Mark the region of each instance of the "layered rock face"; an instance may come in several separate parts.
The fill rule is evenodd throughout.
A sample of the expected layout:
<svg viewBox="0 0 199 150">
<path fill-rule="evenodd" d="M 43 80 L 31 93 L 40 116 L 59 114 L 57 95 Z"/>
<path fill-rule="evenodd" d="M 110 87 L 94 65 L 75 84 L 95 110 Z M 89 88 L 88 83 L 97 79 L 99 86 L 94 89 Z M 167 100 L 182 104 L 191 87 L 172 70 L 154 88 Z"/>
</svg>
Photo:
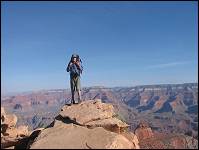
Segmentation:
<svg viewBox="0 0 199 150">
<path fill-rule="evenodd" d="M 5 108 L 1 107 L 1 148 L 6 148 L 15 146 L 20 143 L 21 140 L 29 136 L 28 126 L 20 126 L 17 128 L 15 127 L 17 122 L 17 118 L 16 115 L 12 114 L 6 114 L 4 109 Z"/>
<path fill-rule="evenodd" d="M 131 131 L 134 131 L 141 120 L 144 120 L 150 124 L 151 128 L 155 131 L 162 132 L 179 133 L 194 137 L 196 139 L 198 139 L 198 83 L 188 83 L 184 84 L 178 84 L 156 85 L 149 85 L 130 87 L 117 87 L 113 88 L 99 87 L 92 87 L 82 88 L 82 99 L 88 100 L 99 99 L 106 103 L 111 103 L 120 115 L 121 119 L 128 123 L 130 126 Z M 4 108 L 17 115 L 18 117 L 17 125 L 25 124 L 28 125 L 30 130 L 42 127 L 44 128 L 50 124 L 54 119 L 57 115 L 65 103 L 70 103 L 71 98 L 71 94 L 70 90 L 60 89 L 56 89 L 52 90 L 41 90 L 36 92 L 24 93 L 18 94 L 14 96 L 3 96 L 1 103 Z"/>
<path fill-rule="evenodd" d="M 137 136 L 139 140 L 148 139 L 148 138 L 152 138 L 154 135 L 151 128 L 149 127 L 147 123 L 143 122 L 141 122 L 138 126 L 138 127 L 135 131 L 135 133 Z"/>
<path fill-rule="evenodd" d="M 198 149 L 198 141 L 192 137 L 179 134 L 171 134 L 156 132 L 153 131 L 148 123 L 142 120 L 135 130 L 135 134 L 128 130 L 129 125 L 122 121 L 118 119 L 114 109 L 112 105 L 107 103 L 102 103 L 100 99 L 95 100 L 88 100 L 81 103 L 70 106 L 64 105 L 60 112 L 54 120 L 48 127 L 44 128 L 38 128 L 29 133 L 27 126 L 20 126 L 16 129 L 17 117 L 14 115 L 6 114 L 4 108 L 1 108 L 1 148 L 30 149 L 49 149 L 53 148 L 58 149 L 140 149 L 138 148 L 147 149 Z"/>
<path fill-rule="evenodd" d="M 41 131 L 37 138 L 30 145 L 30 149 L 45 148 L 63 148 L 68 149 L 73 148 L 88 149 L 92 148 L 93 149 L 106 149 L 110 148 L 121 149 L 137 149 L 139 148 L 137 136 L 134 134 L 126 131 L 128 127 L 128 125 L 115 117 L 116 115 L 114 112 L 113 106 L 109 104 L 102 103 L 101 100 L 88 100 L 90 101 L 85 101 L 79 104 L 70 106 L 65 105 L 62 109 L 60 113 L 51 125 L 45 129 Z"/>
<path fill-rule="evenodd" d="M 198 149 L 198 140 L 197 140 L 192 137 L 181 134 L 170 134 L 155 132 L 155 134 L 146 122 L 141 122 L 135 131 L 135 135 L 137 135 L 139 142 L 140 148 L 145 149 Z"/>
</svg>

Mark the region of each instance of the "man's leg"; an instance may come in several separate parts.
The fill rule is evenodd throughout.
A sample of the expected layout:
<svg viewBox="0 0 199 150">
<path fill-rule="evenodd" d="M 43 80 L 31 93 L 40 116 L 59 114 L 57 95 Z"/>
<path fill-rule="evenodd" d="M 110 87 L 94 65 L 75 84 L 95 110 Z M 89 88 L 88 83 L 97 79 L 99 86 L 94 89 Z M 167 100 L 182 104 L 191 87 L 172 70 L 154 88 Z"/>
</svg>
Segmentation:
<svg viewBox="0 0 199 150">
<path fill-rule="evenodd" d="M 80 76 L 78 76 L 77 79 L 77 87 L 78 99 L 78 103 L 81 103 L 81 87 L 80 80 Z"/>
<path fill-rule="evenodd" d="M 80 104 L 82 102 L 81 95 L 81 90 L 78 90 L 78 94 L 79 102 Z"/>
<path fill-rule="evenodd" d="M 71 104 L 74 104 L 75 102 L 74 98 L 75 92 L 75 88 L 74 79 L 72 77 L 70 81 L 72 82 L 70 82 L 71 86 L 71 93 L 72 95 Z"/>
<path fill-rule="evenodd" d="M 70 92 L 72 93 L 72 97 L 71 104 L 74 104 L 75 102 L 74 98 L 75 92 L 75 91 Z"/>
</svg>

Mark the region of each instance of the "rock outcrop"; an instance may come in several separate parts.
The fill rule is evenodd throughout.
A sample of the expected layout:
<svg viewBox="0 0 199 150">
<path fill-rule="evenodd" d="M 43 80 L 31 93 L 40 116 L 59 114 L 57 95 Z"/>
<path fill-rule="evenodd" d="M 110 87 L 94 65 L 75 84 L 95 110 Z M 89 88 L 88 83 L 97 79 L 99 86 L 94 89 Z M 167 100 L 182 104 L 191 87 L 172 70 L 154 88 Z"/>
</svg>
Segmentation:
<svg viewBox="0 0 199 150">
<path fill-rule="evenodd" d="M 119 149 L 134 149 L 139 148 L 137 136 L 132 133 L 126 132 L 128 125 L 115 117 L 116 115 L 114 112 L 113 106 L 109 104 L 102 103 L 101 100 L 88 100 L 90 101 L 85 101 L 79 104 L 70 106 L 65 105 L 62 109 L 60 113 L 51 125 L 45 129 L 41 131 L 37 138 L 33 142 L 30 146 L 31 149 L 44 148 L 63 148 L 68 149 L 72 148 L 87 149 L 106 149 L 110 148 Z"/>
<path fill-rule="evenodd" d="M 136 130 L 135 129 L 135 134 L 136 134 L 139 140 L 147 139 L 148 138 L 152 138 L 154 135 L 151 128 L 149 126 L 146 122 L 141 122 L 138 126 Z"/>
<path fill-rule="evenodd" d="M 84 101 L 84 102 L 78 105 L 73 105 L 69 107 L 67 105 L 63 107 L 59 117 L 70 120 L 76 123 L 77 124 L 88 127 L 88 128 L 101 127 L 102 127 L 108 130 L 119 133 L 123 131 L 129 127 L 130 126 L 113 116 L 116 116 L 113 106 L 110 104 L 102 103 L 99 99 L 94 101 L 92 100 Z"/>
<path fill-rule="evenodd" d="M 170 134 L 160 133 L 156 133 L 155 132 L 154 137 L 146 139 L 140 140 L 139 142 L 140 148 L 145 149 L 198 149 L 198 141 L 192 137 L 187 136 L 182 134 Z"/>
<path fill-rule="evenodd" d="M 37 149 L 44 148 L 42 149 L 50 148 L 65 149 L 63 148 L 70 149 L 88 149 L 93 148 L 91 149 L 110 148 L 127 148 L 129 149 L 134 148 L 134 144 L 123 136 L 119 134 L 113 133 L 115 132 L 110 132 L 106 130 L 101 127 L 90 129 L 74 124 L 65 124 L 61 122 L 59 123 L 58 124 L 56 120 L 56 125 L 52 128 L 50 128 L 43 130 L 36 140 L 31 146 L 31 149 Z"/>
<path fill-rule="evenodd" d="M 169 134 L 157 132 L 154 133 L 148 124 L 147 122 L 141 121 L 141 123 L 140 123 L 135 131 L 135 135 L 137 135 L 139 142 L 140 148 L 145 149 L 198 149 L 198 141 L 192 137 L 181 134 L 174 134 L 176 133 L 171 134 L 171 133 Z"/>
<path fill-rule="evenodd" d="M 6 148 L 15 146 L 20 143 L 20 141 L 24 138 L 28 137 L 29 135 L 28 127 L 26 126 L 20 126 L 17 128 L 15 127 L 17 122 L 17 118 L 16 115 L 12 114 L 6 114 L 4 109 L 5 108 L 1 107 L 1 148 Z"/>
</svg>

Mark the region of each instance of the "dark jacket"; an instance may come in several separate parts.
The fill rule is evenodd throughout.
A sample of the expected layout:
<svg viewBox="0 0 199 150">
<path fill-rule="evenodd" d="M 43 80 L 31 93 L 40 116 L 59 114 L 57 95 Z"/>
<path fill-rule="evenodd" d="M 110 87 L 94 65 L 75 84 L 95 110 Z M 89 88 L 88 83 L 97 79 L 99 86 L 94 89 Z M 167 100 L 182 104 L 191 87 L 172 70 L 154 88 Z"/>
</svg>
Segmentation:
<svg viewBox="0 0 199 150">
<path fill-rule="evenodd" d="M 76 73 L 77 72 L 78 72 L 78 76 L 80 76 L 81 73 L 82 75 L 83 67 L 80 62 L 79 65 L 75 64 L 76 63 L 69 62 L 68 66 L 67 67 L 67 72 L 70 72 L 70 76 L 73 76 L 74 69 Z M 77 71 L 76 72 L 76 70 L 77 70 Z"/>
</svg>

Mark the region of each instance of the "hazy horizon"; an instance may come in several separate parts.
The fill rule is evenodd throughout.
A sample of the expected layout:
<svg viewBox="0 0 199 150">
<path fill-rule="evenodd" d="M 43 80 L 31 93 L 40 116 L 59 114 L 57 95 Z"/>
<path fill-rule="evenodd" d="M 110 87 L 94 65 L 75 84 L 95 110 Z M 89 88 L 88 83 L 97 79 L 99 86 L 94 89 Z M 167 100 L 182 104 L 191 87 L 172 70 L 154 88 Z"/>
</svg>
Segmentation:
<svg viewBox="0 0 199 150">
<path fill-rule="evenodd" d="M 194 83 L 198 83 L 198 2 L 132 2 L 54 2 L 22 2 L 4 2 L 1 2 L 1 55 L 1 89 L 1 93 L 6 94 L 4 93 L 31 91 L 43 89 L 69 89 L 70 85 L 69 78 L 69 74 L 65 71 L 67 63 L 73 53 L 78 53 L 82 59 L 84 68 L 81 80 L 82 87 L 102 86 L 111 87 L 164 84 L 173 84 Z"/>
<path fill-rule="evenodd" d="M 115 88 L 119 87 L 124 88 L 133 87 L 144 86 L 148 86 L 163 85 L 179 85 L 183 84 L 181 85 L 186 84 L 198 84 L 198 82 L 187 82 L 185 83 L 171 83 L 155 84 L 146 84 L 138 85 L 122 86 L 105 86 L 101 85 L 87 86 L 83 86 L 82 89 L 85 88 L 101 87 L 108 88 Z M 11 96 L 16 94 L 20 94 L 28 92 L 37 92 L 41 91 L 54 90 L 70 90 L 70 88 L 50 88 L 48 89 L 36 89 L 32 90 L 20 91 L 13 91 L 1 94 L 3 95 L 1 96 L 8 96 L 12 95 Z"/>
</svg>

